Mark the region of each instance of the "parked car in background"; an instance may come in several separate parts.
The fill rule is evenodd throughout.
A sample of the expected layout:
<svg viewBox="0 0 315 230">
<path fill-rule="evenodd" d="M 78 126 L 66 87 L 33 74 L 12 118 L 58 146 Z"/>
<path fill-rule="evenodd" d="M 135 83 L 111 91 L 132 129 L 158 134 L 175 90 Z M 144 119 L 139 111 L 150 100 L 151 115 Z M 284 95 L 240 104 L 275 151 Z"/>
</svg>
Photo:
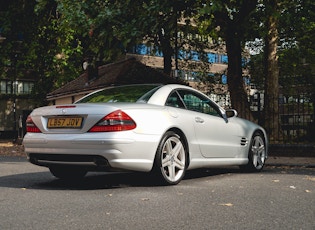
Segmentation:
<svg viewBox="0 0 315 230">
<path fill-rule="evenodd" d="M 156 180 L 165 184 L 172 185 L 179 183 L 184 177 L 186 170 L 206 167 L 239 165 L 242 169 L 249 171 L 259 171 L 263 169 L 265 161 L 268 155 L 268 144 L 266 132 L 263 128 L 249 121 L 237 117 L 237 112 L 233 110 L 225 110 L 204 94 L 188 86 L 173 84 L 168 85 L 146 84 L 104 88 L 92 93 L 72 104 L 47 106 L 35 109 L 29 116 L 27 120 L 27 132 L 23 141 L 26 153 L 30 162 L 37 165 L 48 167 L 53 175 L 62 179 L 70 179 L 84 177 L 88 171 L 129 171 L 150 172 Z"/>
</svg>

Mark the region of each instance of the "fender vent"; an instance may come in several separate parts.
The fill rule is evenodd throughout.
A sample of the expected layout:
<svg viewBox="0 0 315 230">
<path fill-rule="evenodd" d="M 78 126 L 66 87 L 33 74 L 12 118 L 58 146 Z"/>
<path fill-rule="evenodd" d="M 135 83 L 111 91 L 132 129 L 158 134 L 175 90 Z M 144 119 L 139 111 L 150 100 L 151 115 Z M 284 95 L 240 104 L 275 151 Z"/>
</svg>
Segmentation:
<svg viewBox="0 0 315 230">
<path fill-rule="evenodd" d="M 248 140 L 244 137 L 242 137 L 240 142 L 241 146 L 247 146 L 248 142 Z"/>
</svg>

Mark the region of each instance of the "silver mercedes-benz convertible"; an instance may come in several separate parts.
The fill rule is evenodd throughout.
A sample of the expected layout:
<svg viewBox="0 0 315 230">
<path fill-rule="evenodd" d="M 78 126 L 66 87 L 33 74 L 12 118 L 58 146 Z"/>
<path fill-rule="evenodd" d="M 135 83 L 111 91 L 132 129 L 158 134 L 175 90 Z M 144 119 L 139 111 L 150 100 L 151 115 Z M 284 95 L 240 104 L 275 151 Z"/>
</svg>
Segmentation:
<svg viewBox="0 0 315 230">
<path fill-rule="evenodd" d="M 35 109 L 27 119 L 27 132 L 23 141 L 25 151 L 30 162 L 37 165 L 48 167 L 53 175 L 62 179 L 70 179 L 84 177 L 88 171 L 129 171 L 150 172 L 155 179 L 165 184 L 172 185 L 179 183 L 184 177 L 186 170 L 219 166 L 226 166 L 239 165 L 242 169 L 253 172 L 262 170 L 268 155 L 268 142 L 265 130 L 256 124 L 244 119 L 238 118 L 235 110 L 225 110 L 204 94 L 188 86 L 173 84 L 165 85 L 147 84 L 110 87 L 96 91 L 71 104 L 47 106 Z"/>
</svg>

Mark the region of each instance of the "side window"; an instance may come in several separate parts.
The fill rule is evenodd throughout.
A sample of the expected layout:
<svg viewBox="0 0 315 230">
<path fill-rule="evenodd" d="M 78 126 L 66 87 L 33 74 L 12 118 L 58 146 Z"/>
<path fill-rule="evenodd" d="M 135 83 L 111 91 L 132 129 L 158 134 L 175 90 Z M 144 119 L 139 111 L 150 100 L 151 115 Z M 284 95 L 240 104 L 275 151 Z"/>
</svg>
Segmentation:
<svg viewBox="0 0 315 230">
<path fill-rule="evenodd" d="M 179 108 L 185 108 L 185 107 L 180 98 L 177 92 L 173 92 L 168 98 L 165 105 L 168 106 Z"/>
<path fill-rule="evenodd" d="M 199 112 L 211 115 L 217 116 L 221 116 L 220 112 L 216 105 L 212 103 L 209 99 L 200 94 L 196 93 L 192 91 L 186 90 L 180 90 L 179 93 L 183 100 L 188 110 L 196 111 Z"/>
</svg>

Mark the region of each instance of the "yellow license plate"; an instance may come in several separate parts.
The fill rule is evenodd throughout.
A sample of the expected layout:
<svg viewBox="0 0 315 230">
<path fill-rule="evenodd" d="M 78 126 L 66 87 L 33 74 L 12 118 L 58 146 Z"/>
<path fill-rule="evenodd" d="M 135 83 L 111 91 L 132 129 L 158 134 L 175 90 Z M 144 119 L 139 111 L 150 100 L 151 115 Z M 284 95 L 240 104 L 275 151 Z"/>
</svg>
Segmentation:
<svg viewBox="0 0 315 230">
<path fill-rule="evenodd" d="M 83 118 L 81 117 L 54 117 L 48 119 L 48 123 L 47 127 L 50 128 L 80 128 L 82 124 Z"/>
</svg>

